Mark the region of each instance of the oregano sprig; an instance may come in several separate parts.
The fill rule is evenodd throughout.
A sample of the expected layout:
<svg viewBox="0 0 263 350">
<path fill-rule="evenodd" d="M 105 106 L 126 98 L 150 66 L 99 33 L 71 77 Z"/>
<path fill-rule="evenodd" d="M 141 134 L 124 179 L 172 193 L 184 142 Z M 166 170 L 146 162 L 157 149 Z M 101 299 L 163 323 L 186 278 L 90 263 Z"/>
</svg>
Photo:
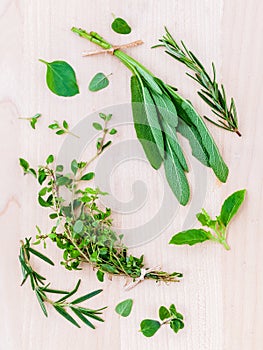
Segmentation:
<svg viewBox="0 0 263 350">
<path fill-rule="evenodd" d="M 159 316 L 160 322 L 159 320 L 147 319 L 143 320 L 140 325 L 140 330 L 144 336 L 148 337 L 152 337 L 162 326 L 166 325 L 170 325 L 170 328 L 177 334 L 179 330 L 184 328 L 183 316 L 181 313 L 177 312 L 176 308 L 174 304 L 172 304 L 168 310 L 165 306 L 161 306 L 159 309 Z"/>
<path fill-rule="evenodd" d="M 79 138 L 80 137 L 69 130 L 69 125 L 67 121 L 65 120 L 64 119 L 61 125 L 59 122 L 60 121 L 54 120 L 54 122 L 48 126 L 51 130 L 56 130 L 56 135 L 61 135 L 68 134 L 77 138 Z"/>
<path fill-rule="evenodd" d="M 211 77 L 197 57 L 187 48 L 183 41 L 181 41 L 181 45 L 177 43 L 167 29 L 165 27 L 166 33 L 159 41 L 162 43 L 153 47 L 165 47 L 166 53 L 185 65 L 191 70 L 193 71 L 194 75 L 187 73 L 186 74 L 201 85 L 200 91 L 198 91 L 198 95 L 212 108 L 212 112 L 219 118 L 217 123 L 206 116 L 204 118 L 219 127 L 229 131 L 234 132 L 239 136 L 242 136 L 238 129 L 238 123 L 236 107 L 234 99 L 232 97 L 229 105 L 228 103 L 224 85 L 217 82 L 216 71 L 214 63 L 212 65 L 213 76 Z"/>
<path fill-rule="evenodd" d="M 230 248 L 227 242 L 227 229 L 230 222 L 239 209 L 245 198 L 246 190 L 240 190 L 235 192 L 226 199 L 223 204 L 221 210 L 220 215 L 215 218 L 217 219 L 212 219 L 209 215 L 204 209 L 199 213 L 196 216 L 199 222 L 204 226 L 209 228 L 211 230 L 197 229 L 192 229 L 180 232 L 173 236 L 171 240 L 170 239 L 170 244 L 181 245 L 187 244 L 191 246 L 209 240 L 222 244 L 228 251 Z"/>
<path fill-rule="evenodd" d="M 71 297 L 78 291 L 81 281 L 80 279 L 73 290 L 69 292 L 67 291 L 51 288 L 50 283 L 46 283 L 46 278 L 44 277 L 34 270 L 31 263 L 31 255 L 34 255 L 50 265 L 55 265 L 49 258 L 31 247 L 31 239 L 25 238 L 25 244 L 22 240 L 19 257 L 23 278 L 21 286 L 29 279 L 33 290 L 36 296 L 42 310 L 45 316 L 48 317 L 48 314 L 46 304 L 50 305 L 62 316 L 76 327 L 80 328 L 79 324 L 68 311 L 72 311 L 84 324 L 94 329 L 96 328 L 90 320 L 91 318 L 101 322 L 105 322 L 100 316 L 105 307 L 95 310 L 79 305 L 83 302 L 97 295 L 103 291 L 100 289 L 82 296 L 72 301 L 67 300 Z M 62 295 L 55 300 L 50 299 L 49 294 Z"/>
<path fill-rule="evenodd" d="M 19 117 L 19 119 L 24 120 L 28 120 L 32 128 L 35 129 L 37 123 L 39 118 L 42 116 L 40 115 L 42 114 L 38 113 L 36 114 L 32 117 Z"/>
</svg>

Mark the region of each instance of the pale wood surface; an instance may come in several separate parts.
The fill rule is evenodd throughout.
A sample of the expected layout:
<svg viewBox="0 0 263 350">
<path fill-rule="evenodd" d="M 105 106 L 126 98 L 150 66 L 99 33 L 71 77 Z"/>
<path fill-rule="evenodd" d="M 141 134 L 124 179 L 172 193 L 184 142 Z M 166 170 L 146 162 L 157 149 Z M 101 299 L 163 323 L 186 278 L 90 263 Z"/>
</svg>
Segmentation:
<svg viewBox="0 0 263 350">
<path fill-rule="evenodd" d="M 23 0 L 1 0 L 0 8 L 1 78 L 0 92 L 1 136 L 1 158 L 0 209 L 1 237 L 0 294 L 1 306 L 0 329 L 0 350 L 64 349 L 83 348 L 103 350 L 109 348 L 119 350 L 123 349 L 234 350 L 261 350 L 263 342 L 262 324 L 263 320 L 263 240 L 260 220 L 262 209 L 262 71 L 261 67 L 262 49 L 262 15 L 263 5 L 261 1 L 228 0 L 145 1 Z M 104 107 L 129 101 L 129 72 L 114 58 L 105 56 L 82 59 L 80 52 L 94 47 L 72 34 L 69 29 L 74 25 L 97 31 L 116 44 L 143 38 L 145 45 L 128 51 L 159 76 L 178 87 L 183 94 L 191 99 L 203 114 L 208 111 L 195 94 L 196 87 L 184 74 L 185 69 L 159 51 L 149 49 L 163 33 L 163 25 L 167 25 L 176 38 L 183 39 L 207 65 L 214 60 L 229 93 L 236 98 L 243 138 L 210 127 L 230 168 L 230 176 L 226 185 L 221 187 L 209 171 L 205 206 L 215 215 L 224 198 L 236 189 L 248 188 L 248 197 L 238 217 L 231 225 L 229 240 L 232 250 L 227 253 L 218 246 L 209 243 L 194 247 L 171 247 L 166 244 L 173 233 L 180 230 L 189 209 L 180 209 L 173 223 L 154 241 L 133 250 L 134 254 L 144 253 L 149 267 L 160 263 L 165 270 L 182 270 L 186 276 L 180 284 L 159 287 L 150 282 L 145 282 L 129 292 L 123 292 L 123 280 L 105 281 L 103 296 L 91 302 L 93 306 L 110 305 L 105 314 L 106 323 L 98 325 L 96 332 L 86 328 L 76 329 L 50 310 L 49 320 L 43 316 L 29 286 L 19 288 L 21 276 L 17 257 L 20 238 L 35 234 L 35 223 L 44 229 L 50 225 L 44 210 L 37 207 L 35 195 L 37 188 L 30 177 L 23 177 L 17 160 L 20 155 L 35 164 L 41 163 L 45 155 L 59 149 L 62 139 L 54 136 L 46 127 L 52 120 L 65 118 L 73 125 L 85 116 Z M 78 74 L 82 94 L 70 99 L 59 98 L 46 89 L 43 65 L 36 60 L 41 57 L 47 60 L 64 59 L 74 66 Z M 153 339 L 147 339 L 137 332 L 142 318 L 155 318 L 159 305 L 173 302 L 185 316 L 186 328 L 176 336 L 168 329 L 161 329 Z M 66 272 L 58 265 L 58 269 L 39 267 L 57 287 L 71 288 L 80 276 L 83 281 L 82 292 L 100 287 L 89 267 L 77 273 Z M 128 200 L 133 179 L 142 177 L 144 170 L 129 165 L 112 179 L 115 197 Z M 110 88 L 94 95 L 86 90 L 91 76 L 101 70 L 113 74 Z M 127 39 L 110 32 L 111 12 L 126 19 L 135 30 Z M 132 315 L 126 319 L 119 319 L 113 310 L 116 303 L 128 297 L 134 298 L 135 303 Z M 44 116 L 35 133 L 24 121 L 18 121 L 18 116 L 31 116 L 40 111 Z M 147 168 L 147 188 L 151 192 L 156 180 L 155 172 Z M 58 263 L 61 254 L 49 243 L 49 255 Z M 116 141 L 125 140 L 129 132 L 122 129 Z M 157 196 L 147 207 L 148 211 L 156 209 Z M 122 218 L 116 214 L 116 220 L 121 228 Z M 121 187 L 120 182 L 124 173 L 127 178 Z"/>
</svg>

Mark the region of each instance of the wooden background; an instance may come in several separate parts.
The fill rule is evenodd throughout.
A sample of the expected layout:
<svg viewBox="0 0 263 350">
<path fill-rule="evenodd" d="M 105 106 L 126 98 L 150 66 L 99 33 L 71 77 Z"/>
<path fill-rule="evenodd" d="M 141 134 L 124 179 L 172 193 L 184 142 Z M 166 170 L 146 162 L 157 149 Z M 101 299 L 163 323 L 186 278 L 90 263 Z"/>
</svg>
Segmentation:
<svg viewBox="0 0 263 350">
<path fill-rule="evenodd" d="M 1 302 L 0 333 L 0 350 L 67 349 L 134 349 L 223 350 L 261 350 L 263 346 L 262 324 L 263 320 L 263 245 L 262 226 L 259 219 L 262 214 L 262 68 L 262 1 L 226 0 L 143 1 L 31 0 L 1 0 L 0 6 L 1 82 L 0 86 L 1 142 L 0 224 L 1 230 L 0 298 Z M 144 253 L 149 267 L 160 263 L 167 270 L 178 270 L 184 272 L 184 280 L 179 284 L 159 287 L 152 282 L 145 282 L 129 292 L 123 292 L 123 281 L 119 279 L 104 282 L 104 295 L 91 301 L 92 306 L 110 305 L 105 314 L 106 323 L 97 325 L 96 332 L 86 328 L 76 329 L 49 309 L 49 320 L 43 316 L 29 285 L 19 288 L 21 276 L 17 257 L 20 239 L 35 234 L 36 223 L 44 230 L 50 225 L 45 212 L 36 205 L 36 186 L 30 177 L 23 177 L 17 159 L 20 155 L 36 165 L 40 164 L 46 155 L 59 150 L 63 138 L 54 136 L 47 126 L 54 119 L 67 119 L 72 126 L 87 115 L 108 106 L 129 101 L 129 71 L 114 58 L 105 56 L 82 59 L 81 52 L 85 49 L 95 49 L 91 44 L 73 35 L 69 29 L 74 25 L 97 31 L 114 43 L 122 43 L 142 38 L 146 44 L 128 51 L 164 80 L 180 88 L 181 93 L 192 100 L 202 114 L 208 111 L 196 94 L 196 87 L 185 75 L 185 69 L 160 51 L 149 49 L 163 33 L 165 24 L 178 40 L 183 39 L 188 45 L 208 66 L 213 59 L 218 69 L 219 79 L 224 81 L 228 94 L 235 97 L 238 108 L 242 138 L 209 126 L 231 171 L 226 185 L 220 185 L 209 171 L 207 189 L 207 193 L 204 205 L 212 214 L 216 214 L 224 198 L 235 190 L 247 187 L 248 197 L 238 216 L 231 225 L 229 239 L 232 250 L 226 253 L 220 246 L 209 243 L 194 247 L 170 247 L 167 243 L 172 234 L 180 229 L 189 208 L 183 208 L 162 235 L 150 243 L 132 250 L 134 254 Z M 37 58 L 49 60 L 64 59 L 73 65 L 77 72 L 81 94 L 73 98 L 60 98 L 51 93 L 45 85 L 45 69 Z M 154 338 L 146 339 L 138 331 L 142 318 L 155 318 L 160 304 L 168 305 L 173 302 L 185 316 L 185 329 L 175 336 L 169 328 L 161 329 Z M 72 288 L 80 276 L 83 280 L 81 292 L 101 287 L 94 277 L 94 273 L 87 267 L 81 272 L 71 273 L 59 266 L 60 254 L 50 243 L 47 252 L 57 263 L 57 270 L 44 267 L 36 261 L 36 265 L 56 287 Z M 134 179 L 141 176 L 140 168 L 129 165 L 112 179 L 115 197 L 128 201 Z M 87 88 L 90 78 L 99 71 L 112 74 L 110 87 L 98 93 L 90 93 Z M 119 36 L 109 29 L 113 14 L 126 18 L 133 28 L 132 34 L 127 37 Z M 113 310 L 117 302 L 129 297 L 135 301 L 132 316 L 121 320 Z M 34 132 L 25 121 L 17 120 L 21 116 L 31 116 L 40 111 L 44 115 Z M 156 173 L 147 167 L 147 188 L 152 194 Z M 121 130 L 115 141 L 125 140 L 129 132 Z M 148 212 L 157 204 L 153 193 L 153 200 L 147 207 Z M 116 219 L 121 228 L 121 219 L 116 212 Z"/>
</svg>

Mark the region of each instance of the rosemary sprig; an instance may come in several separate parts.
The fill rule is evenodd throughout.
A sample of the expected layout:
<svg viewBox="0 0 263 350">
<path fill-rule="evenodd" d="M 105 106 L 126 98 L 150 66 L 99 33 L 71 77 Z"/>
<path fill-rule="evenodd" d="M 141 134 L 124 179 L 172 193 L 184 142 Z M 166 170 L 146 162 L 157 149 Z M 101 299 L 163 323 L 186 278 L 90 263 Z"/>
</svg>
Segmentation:
<svg viewBox="0 0 263 350">
<path fill-rule="evenodd" d="M 50 288 L 50 283 L 46 284 L 46 278 L 35 271 L 31 264 L 31 253 L 51 265 L 55 264 L 46 256 L 31 247 L 31 238 L 26 238 L 25 243 L 21 240 L 21 245 L 19 259 L 23 276 L 23 280 L 21 286 L 25 283 L 28 278 L 30 279 L 32 290 L 34 291 L 41 308 L 45 316 L 48 317 L 48 314 L 46 304 L 50 305 L 61 315 L 74 325 L 79 328 L 81 327 L 76 320 L 69 314 L 67 310 L 71 310 L 81 321 L 91 328 L 95 329 L 95 327 L 89 318 L 102 322 L 105 322 L 100 316 L 102 313 L 103 308 L 95 310 L 84 307 L 79 304 L 89 299 L 102 292 L 101 289 L 92 292 L 82 296 L 72 301 L 67 300 L 71 297 L 78 291 L 81 281 L 80 279 L 74 289 L 70 292 L 62 290 Z M 57 300 L 53 300 L 46 294 L 53 294 L 64 295 Z"/>
<path fill-rule="evenodd" d="M 166 33 L 159 41 L 162 43 L 153 47 L 165 47 L 167 53 L 174 58 L 185 65 L 194 72 L 194 76 L 188 73 L 185 73 L 200 84 L 202 88 L 198 91 L 198 95 L 211 107 L 213 113 L 219 118 L 217 123 L 204 115 L 204 118 L 219 127 L 229 131 L 234 132 L 239 136 L 242 136 L 238 129 L 238 124 L 236 106 L 233 97 L 230 101 L 230 105 L 228 105 L 225 89 L 222 83 L 220 86 L 216 79 L 216 69 L 214 63 L 212 63 L 213 76 L 211 77 L 207 72 L 203 65 L 191 51 L 190 52 L 182 40 L 181 42 L 181 46 L 177 43 L 167 29 L 165 27 Z"/>
</svg>

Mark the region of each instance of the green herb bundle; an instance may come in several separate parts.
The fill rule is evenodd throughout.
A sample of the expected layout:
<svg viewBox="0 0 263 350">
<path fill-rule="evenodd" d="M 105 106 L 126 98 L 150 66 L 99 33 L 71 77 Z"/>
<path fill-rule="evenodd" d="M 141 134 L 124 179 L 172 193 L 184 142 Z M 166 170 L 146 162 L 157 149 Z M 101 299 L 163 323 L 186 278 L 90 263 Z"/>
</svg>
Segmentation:
<svg viewBox="0 0 263 350">
<path fill-rule="evenodd" d="M 165 47 L 167 53 L 178 61 L 182 63 L 195 73 L 193 75 L 187 73 L 187 75 L 201 85 L 201 89 L 197 94 L 212 108 L 212 112 L 219 118 L 218 123 L 205 116 L 204 118 L 219 127 L 229 131 L 234 132 L 239 136 L 242 136 L 238 129 L 237 113 L 234 99 L 231 98 L 230 106 L 228 106 L 227 99 L 224 86 L 218 84 L 216 77 L 216 71 L 214 63 L 212 63 L 213 77 L 210 76 L 202 64 L 192 52 L 188 50 L 184 42 L 181 42 L 181 46 L 177 43 L 167 29 L 165 27 L 166 33 L 159 41 L 162 43 L 153 47 Z"/>
<path fill-rule="evenodd" d="M 228 174 L 228 169 L 222 158 L 214 141 L 203 121 L 190 102 L 180 96 L 175 89 L 154 76 L 148 69 L 116 47 L 113 46 L 95 32 L 88 33 L 84 30 L 73 27 L 72 31 L 98 45 L 104 49 L 118 57 L 125 66 L 130 69 L 133 74 L 131 78 L 131 89 L 134 123 L 137 136 L 143 147 L 145 153 L 150 163 L 154 169 L 159 169 L 163 162 L 167 180 L 172 190 L 180 203 L 185 206 L 188 202 L 190 197 L 190 191 L 188 181 L 185 173 L 188 172 L 188 167 L 177 136 L 178 132 L 188 139 L 191 146 L 193 155 L 206 166 L 211 167 L 216 175 L 222 182 L 226 181 Z"/>
<path fill-rule="evenodd" d="M 94 178 L 94 172 L 86 172 L 89 165 L 111 144 L 111 140 L 107 140 L 108 135 L 114 135 L 117 131 L 113 129 L 109 129 L 107 125 L 112 116 L 100 113 L 100 117 L 105 125 L 97 122 L 93 123 L 94 128 L 101 131 L 102 137 L 98 138 L 96 146 L 97 150 L 94 156 L 87 162 L 78 162 L 74 159 L 71 163 L 71 173 L 65 173 L 62 165 L 54 166 L 54 156 L 50 155 L 46 160 L 46 164 L 40 166 L 36 169 L 32 168 L 27 161 L 21 158 L 20 162 L 25 174 L 32 174 L 41 186 L 38 196 L 38 201 L 41 206 L 52 209 L 50 217 L 55 223 L 48 234 L 44 234 L 38 229 L 36 245 L 50 238 L 63 252 L 63 259 L 61 263 L 67 270 L 78 270 L 83 262 L 90 264 L 97 272 L 97 278 L 102 282 L 105 274 L 123 276 L 133 279 L 139 278 L 144 267 L 144 256 L 139 258 L 128 254 L 128 250 L 122 242 L 122 236 L 117 235 L 112 229 L 111 211 L 109 208 L 101 209 L 98 204 L 99 197 L 107 194 L 99 189 L 85 186 L 87 182 Z M 162 271 L 149 269 L 147 274 L 147 268 L 143 278 L 167 282 L 176 282 L 183 275 L 177 272 L 170 274 Z M 72 200 L 68 203 L 61 195 L 61 189 L 68 191 Z"/>
</svg>

